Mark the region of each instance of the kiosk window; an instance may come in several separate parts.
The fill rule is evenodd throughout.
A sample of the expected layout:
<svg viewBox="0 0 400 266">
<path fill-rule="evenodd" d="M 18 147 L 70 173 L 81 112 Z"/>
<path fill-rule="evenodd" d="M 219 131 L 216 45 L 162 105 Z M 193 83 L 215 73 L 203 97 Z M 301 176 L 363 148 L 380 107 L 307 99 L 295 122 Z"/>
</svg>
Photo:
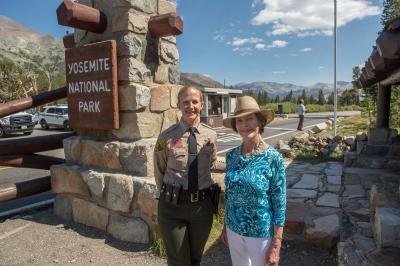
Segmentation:
<svg viewBox="0 0 400 266">
<path fill-rule="evenodd" d="M 222 99 L 221 95 L 208 95 L 208 115 L 222 115 Z"/>
</svg>

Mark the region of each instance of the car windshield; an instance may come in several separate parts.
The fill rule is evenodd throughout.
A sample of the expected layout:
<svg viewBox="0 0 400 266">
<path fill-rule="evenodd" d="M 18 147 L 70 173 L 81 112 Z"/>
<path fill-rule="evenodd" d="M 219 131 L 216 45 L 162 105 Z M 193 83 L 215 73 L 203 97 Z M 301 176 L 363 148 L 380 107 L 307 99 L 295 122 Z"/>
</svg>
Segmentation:
<svg viewBox="0 0 400 266">
<path fill-rule="evenodd" d="M 66 109 L 63 109 L 63 114 L 65 114 L 63 115 L 68 114 L 68 108 L 64 108 Z"/>
</svg>

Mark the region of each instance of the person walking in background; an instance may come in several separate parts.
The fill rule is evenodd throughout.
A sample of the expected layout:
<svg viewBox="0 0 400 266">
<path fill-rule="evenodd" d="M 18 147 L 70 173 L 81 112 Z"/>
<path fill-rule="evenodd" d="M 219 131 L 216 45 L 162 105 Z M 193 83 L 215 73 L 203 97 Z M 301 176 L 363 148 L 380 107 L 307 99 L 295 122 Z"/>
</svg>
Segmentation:
<svg viewBox="0 0 400 266">
<path fill-rule="evenodd" d="M 238 97 L 234 115 L 223 120 L 224 126 L 233 129 L 242 137 L 242 144 L 227 153 L 226 157 L 225 196 L 225 223 L 220 238 L 229 248 L 233 266 L 255 266 L 278 265 L 280 258 L 280 251 L 286 212 L 286 182 L 284 161 L 280 153 L 271 146 L 263 141 L 262 134 L 266 125 L 273 120 L 274 116 L 272 110 L 260 110 L 256 100 L 249 96 Z"/>
<path fill-rule="evenodd" d="M 210 169 L 225 171 L 225 166 L 224 162 L 217 163 L 216 147 L 217 139 L 217 133 L 206 125 L 200 123 L 200 113 L 203 108 L 203 96 L 201 91 L 195 87 L 185 86 L 178 92 L 178 107 L 182 114 L 180 122 L 170 127 L 160 134 L 155 147 L 154 156 L 154 172 L 156 184 L 160 192 L 158 207 L 158 222 L 161 236 L 164 242 L 168 259 L 168 265 L 179 266 L 189 266 L 200 265 L 202 254 L 212 226 L 213 214 L 217 212 L 220 188 L 211 177 Z"/>
<path fill-rule="evenodd" d="M 297 129 L 298 130 L 302 131 L 303 129 L 304 115 L 306 110 L 304 104 L 304 99 L 299 99 L 297 107 L 297 112 L 299 116 L 299 121 Z"/>
</svg>

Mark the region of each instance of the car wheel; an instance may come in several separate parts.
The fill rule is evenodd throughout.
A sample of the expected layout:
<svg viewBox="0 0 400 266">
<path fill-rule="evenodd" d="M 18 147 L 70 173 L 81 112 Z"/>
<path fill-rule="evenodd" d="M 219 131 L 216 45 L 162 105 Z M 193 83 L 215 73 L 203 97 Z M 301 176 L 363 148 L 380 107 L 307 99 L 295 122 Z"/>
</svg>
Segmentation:
<svg viewBox="0 0 400 266">
<path fill-rule="evenodd" d="M 46 119 L 45 121 L 44 119 L 40 121 L 41 128 L 44 129 L 49 129 L 49 127 L 46 121 Z"/>
<path fill-rule="evenodd" d="M 1 126 L 0 129 L 0 138 L 7 136 L 6 135 L 6 134 L 3 128 Z"/>
<path fill-rule="evenodd" d="M 64 130 L 71 130 L 69 123 L 69 121 L 64 121 L 63 126 Z"/>
</svg>

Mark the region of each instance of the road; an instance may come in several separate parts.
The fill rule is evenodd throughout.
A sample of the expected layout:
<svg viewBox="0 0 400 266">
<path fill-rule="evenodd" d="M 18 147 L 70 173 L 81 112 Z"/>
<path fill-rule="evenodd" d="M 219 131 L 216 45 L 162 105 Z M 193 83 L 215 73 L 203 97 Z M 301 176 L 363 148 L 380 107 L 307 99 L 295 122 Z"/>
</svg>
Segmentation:
<svg viewBox="0 0 400 266">
<path fill-rule="evenodd" d="M 287 119 L 276 119 L 265 128 L 263 138 L 266 142 L 275 145 L 281 139 L 288 139 L 292 136 L 298 133 L 297 128 L 298 119 L 294 117 Z M 0 184 L 10 182 L 12 183 L 24 181 L 46 176 L 50 175 L 49 171 L 45 170 L 23 168 L 1 167 L 0 165 Z M 49 203 L 53 196 L 51 192 L 47 192 L 36 195 L 8 202 L 0 203 L 0 217 L 8 214 L 10 210 L 31 204 L 35 204 L 38 202 L 45 202 Z M 218 136 L 218 150 L 217 154 L 220 156 L 224 156 L 226 152 L 240 144 L 240 136 L 230 129 L 216 129 Z M 65 131 L 57 129 L 43 130 L 37 125 L 31 136 L 25 136 L 21 134 L 15 134 L 11 139 L 26 138 L 54 134 L 66 133 Z M 310 128 L 319 123 L 324 122 L 329 114 L 307 115 L 304 122 L 304 130 Z M 63 158 L 64 158 L 64 154 L 63 149 L 58 149 L 41 153 L 41 154 Z M 350 114 L 349 112 L 340 112 L 339 116 L 345 115 L 346 116 Z M 4 141 L 8 141 L 11 137 L 0 139 L 0 142 Z"/>
</svg>

